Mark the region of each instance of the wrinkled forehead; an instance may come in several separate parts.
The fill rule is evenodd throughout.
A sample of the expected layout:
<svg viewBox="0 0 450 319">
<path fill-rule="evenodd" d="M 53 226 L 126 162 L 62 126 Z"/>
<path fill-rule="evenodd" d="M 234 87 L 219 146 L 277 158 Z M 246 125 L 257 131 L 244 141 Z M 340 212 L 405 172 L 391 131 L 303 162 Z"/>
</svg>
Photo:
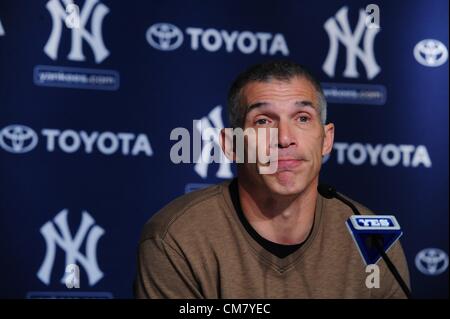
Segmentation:
<svg viewBox="0 0 450 319">
<path fill-rule="evenodd" d="M 299 77 L 293 77 L 292 79 L 284 80 L 272 79 L 264 82 L 260 81 L 249 82 L 248 84 L 243 87 L 241 95 L 241 103 L 245 108 L 245 112 L 249 111 L 247 108 L 258 103 L 284 103 L 302 101 L 308 102 L 318 110 L 318 92 L 312 83 L 307 79 Z"/>
</svg>

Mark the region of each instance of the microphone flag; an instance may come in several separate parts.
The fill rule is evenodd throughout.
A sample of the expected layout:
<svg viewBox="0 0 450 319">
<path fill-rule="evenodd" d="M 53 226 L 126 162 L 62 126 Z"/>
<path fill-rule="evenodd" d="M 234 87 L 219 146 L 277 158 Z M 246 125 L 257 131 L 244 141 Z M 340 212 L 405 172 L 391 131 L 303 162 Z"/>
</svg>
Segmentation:
<svg viewBox="0 0 450 319">
<path fill-rule="evenodd" d="M 378 241 L 384 252 L 387 252 L 397 240 L 401 237 L 403 233 L 395 217 L 391 215 L 352 215 L 346 222 L 347 227 L 366 265 L 372 264 L 376 264 L 379 260 L 382 257 L 374 243 L 374 239 Z"/>
</svg>

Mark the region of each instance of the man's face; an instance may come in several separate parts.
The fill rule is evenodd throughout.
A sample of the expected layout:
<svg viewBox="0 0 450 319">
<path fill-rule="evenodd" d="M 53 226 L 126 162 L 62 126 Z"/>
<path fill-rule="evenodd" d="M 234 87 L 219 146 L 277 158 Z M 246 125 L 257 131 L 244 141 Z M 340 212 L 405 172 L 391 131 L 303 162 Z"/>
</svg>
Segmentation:
<svg viewBox="0 0 450 319">
<path fill-rule="evenodd" d="M 265 151 L 277 149 L 278 153 L 277 170 L 272 174 L 260 174 L 258 167 L 261 163 L 245 163 L 239 166 L 240 174 L 250 179 L 252 183 L 266 188 L 272 193 L 280 195 L 293 195 L 302 193 L 310 187 L 316 187 L 321 166 L 322 157 L 331 151 L 334 135 L 334 127 L 332 123 L 325 126 L 321 124 L 317 94 L 312 84 L 306 79 L 295 77 L 287 81 L 251 82 L 242 89 L 242 102 L 247 106 L 247 114 L 245 118 L 244 129 L 274 128 L 278 129 L 277 139 L 271 141 L 267 138 L 265 142 Z M 246 149 L 256 147 L 247 143 Z"/>
</svg>

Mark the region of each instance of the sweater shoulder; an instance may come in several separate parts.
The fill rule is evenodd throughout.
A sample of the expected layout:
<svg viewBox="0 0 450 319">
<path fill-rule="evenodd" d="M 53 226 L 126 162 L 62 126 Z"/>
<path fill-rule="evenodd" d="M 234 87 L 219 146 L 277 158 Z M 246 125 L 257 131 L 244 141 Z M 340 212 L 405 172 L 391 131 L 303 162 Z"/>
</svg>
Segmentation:
<svg viewBox="0 0 450 319">
<path fill-rule="evenodd" d="M 218 207 L 223 198 L 223 194 L 226 190 L 229 181 L 214 185 L 182 195 L 169 203 L 151 217 L 144 226 L 141 236 L 141 242 L 151 238 L 158 238 L 163 239 L 169 231 L 176 231 L 180 228 L 191 231 L 195 229 L 200 223 L 205 224 L 210 220 L 214 220 L 214 214 L 218 213 Z"/>
<path fill-rule="evenodd" d="M 330 211 L 334 214 L 340 219 L 346 219 L 354 214 L 351 208 L 339 200 L 335 198 L 331 199 L 324 199 L 326 210 Z M 338 193 L 344 198 L 352 203 L 362 215 L 374 215 L 373 211 L 364 205 L 357 201 L 345 195 L 346 194 Z"/>
</svg>

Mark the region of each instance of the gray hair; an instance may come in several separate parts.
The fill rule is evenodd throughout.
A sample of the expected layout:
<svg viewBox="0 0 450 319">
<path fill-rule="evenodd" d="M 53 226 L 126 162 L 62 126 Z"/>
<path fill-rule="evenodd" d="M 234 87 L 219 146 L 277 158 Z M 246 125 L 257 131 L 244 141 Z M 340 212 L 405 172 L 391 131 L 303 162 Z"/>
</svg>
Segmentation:
<svg viewBox="0 0 450 319">
<path fill-rule="evenodd" d="M 251 67 L 239 75 L 232 84 L 229 91 L 227 100 L 230 124 L 233 128 L 239 127 L 243 127 L 247 111 L 241 101 L 241 96 L 242 90 L 249 82 L 269 82 L 273 79 L 283 81 L 288 81 L 295 77 L 303 78 L 307 80 L 312 84 L 316 91 L 318 101 L 321 120 L 322 124 L 326 124 L 327 110 L 327 104 L 326 99 L 320 84 L 312 74 L 303 66 L 291 61 L 281 60 L 276 61 L 270 61 L 255 65 Z"/>
</svg>

